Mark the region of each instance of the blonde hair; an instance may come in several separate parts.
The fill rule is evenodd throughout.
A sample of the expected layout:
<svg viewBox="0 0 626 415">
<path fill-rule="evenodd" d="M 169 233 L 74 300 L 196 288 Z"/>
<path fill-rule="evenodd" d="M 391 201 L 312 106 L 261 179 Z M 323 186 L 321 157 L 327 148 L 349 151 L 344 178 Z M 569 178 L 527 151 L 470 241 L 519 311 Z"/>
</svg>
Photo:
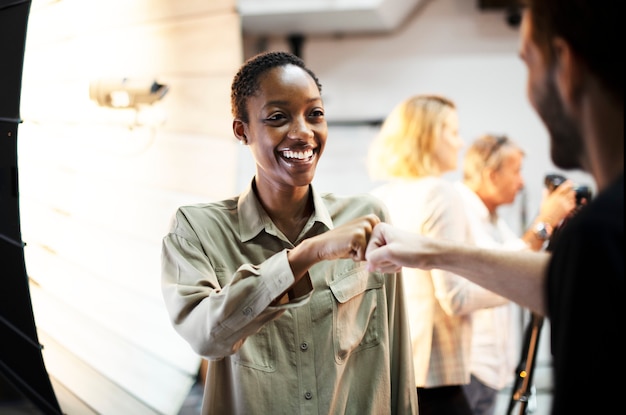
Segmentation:
<svg viewBox="0 0 626 415">
<path fill-rule="evenodd" d="M 484 169 L 488 168 L 497 171 L 502 167 L 505 156 L 511 152 L 516 151 L 523 155 L 525 154 L 522 148 L 507 136 L 505 135 L 484 134 L 475 140 L 465 153 L 463 167 L 463 181 L 470 187 L 478 186 L 482 179 L 481 176 Z"/>
<path fill-rule="evenodd" d="M 438 173 L 438 168 L 433 159 L 433 154 L 436 142 L 439 138 L 446 120 L 450 113 L 457 110 L 454 102 L 444 97 L 436 95 L 415 95 L 398 104 L 389 114 L 384 121 L 378 134 L 371 145 L 368 154 L 368 167 L 370 175 L 373 179 L 408 178 L 415 178 L 427 176 Z"/>
</svg>

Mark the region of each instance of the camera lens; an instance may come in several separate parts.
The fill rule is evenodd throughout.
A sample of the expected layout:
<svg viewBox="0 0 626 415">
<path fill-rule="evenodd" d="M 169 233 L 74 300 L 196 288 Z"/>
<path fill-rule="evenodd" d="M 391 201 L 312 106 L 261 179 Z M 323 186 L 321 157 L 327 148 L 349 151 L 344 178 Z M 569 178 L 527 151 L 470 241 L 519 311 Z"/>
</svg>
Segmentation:
<svg viewBox="0 0 626 415">
<path fill-rule="evenodd" d="M 575 186 L 574 188 L 576 195 L 576 203 L 577 205 L 581 205 L 583 200 L 590 201 L 592 194 L 591 190 L 588 186 L 582 185 L 578 186 Z"/>
<path fill-rule="evenodd" d="M 567 179 L 563 176 L 558 174 L 549 174 L 545 176 L 544 184 L 549 191 L 553 191 L 555 189 Z"/>
<path fill-rule="evenodd" d="M 583 185 L 576 185 L 572 188 L 575 191 L 576 203 L 579 207 L 583 202 L 583 200 L 590 201 L 592 196 L 592 192 L 589 186 Z M 547 174 L 545 177 L 544 182 L 547 189 L 551 192 L 564 182 L 566 179 L 563 175 L 557 174 Z"/>
</svg>

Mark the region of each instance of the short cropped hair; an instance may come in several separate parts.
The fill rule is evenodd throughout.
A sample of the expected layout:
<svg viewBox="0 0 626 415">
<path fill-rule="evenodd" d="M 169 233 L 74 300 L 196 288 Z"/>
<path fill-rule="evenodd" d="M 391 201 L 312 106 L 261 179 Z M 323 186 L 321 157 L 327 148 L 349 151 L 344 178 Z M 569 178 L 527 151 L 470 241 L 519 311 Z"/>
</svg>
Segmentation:
<svg viewBox="0 0 626 415">
<path fill-rule="evenodd" d="M 239 119 L 244 122 L 249 122 L 249 115 L 247 111 L 247 99 L 257 93 L 260 87 L 260 78 L 271 69 L 289 65 L 294 65 L 300 67 L 310 75 L 315 82 L 321 95 L 322 88 L 321 84 L 317 77 L 312 70 L 307 67 L 302 59 L 295 55 L 287 52 L 277 51 L 271 51 L 258 54 L 248 59 L 239 69 L 233 79 L 231 87 L 231 111 L 234 118 Z"/>
<path fill-rule="evenodd" d="M 552 63 L 555 58 L 552 42 L 553 37 L 562 37 L 569 43 L 575 52 L 586 64 L 590 70 L 601 82 L 617 103 L 623 106 L 624 90 L 624 61 L 623 56 L 624 20 L 619 1 L 609 0 L 521 0 L 528 9 L 532 25 L 532 37 L 535 44 L 540 47 L 548 63 Z"/>
</svg>

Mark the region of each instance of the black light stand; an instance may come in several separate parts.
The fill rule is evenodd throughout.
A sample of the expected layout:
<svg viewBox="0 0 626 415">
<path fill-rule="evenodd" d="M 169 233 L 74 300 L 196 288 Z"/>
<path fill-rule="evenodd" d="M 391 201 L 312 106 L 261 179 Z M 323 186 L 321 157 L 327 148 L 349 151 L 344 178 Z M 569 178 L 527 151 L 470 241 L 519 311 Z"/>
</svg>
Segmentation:
<svg viewBox="0 0 626 415">
<path fill-rule="evenodd" d="M 512 415 L 516 402 L 519 402 L 519 408 L 518 415 L 528 415 L 528 404 L 532 396 L 533 376 L 536 363 L 536 358 L 538 351 L 538 345 L 542 326 L 545 318 L 531 311 L 531 319 L 526 328 L 520 363 L 517 368 L 517 376 L 512 390 L 512 394 L 507 413 L 508 415 Z M 545 251 L 551 251 L 553 244 L 558 238 L 560 230 L 565 226 L 567 219 L 565 219 L 559 226 L 555 228 L 547 246 Z"/>
<path fill-rule="evenodd" d="M 533 376 L 536 360 L 539 339 L 544 318 L 534 313 L 531 313 L 531 320 L 526 329 L 524 342 L 524 346 L 522 350 L 522 357 L 517 368 L 517 376 L 513 387 L 512 394 L 508 409 L 507 414 L 512 415 L 516 402 L 519 402 L 519 415 L 524 415 L 528 413 L 528 404 L 532 395 Z"/>
<path fill-rule="evenodd" d="M 516 370 L 517 374 L 512 390 L 512 394 L 507 412 L 508 415 L 512 415 L 516 402 L 519 402 L 519 408 L 518 415 L 528 415 L 528 404 L 532 396 L 533 376 L 536 360 L 537 350 L 540 334 L 544 319 L 543 317 L 531 312 L 531 320 L 526 328 L 523 345 L 521 359 Z M 572 213 L 575 214 L 587 203 L 591 200 L 592 194 L 589 186 L 575 186 L 576 196 L 576 207 Z M 563 176 L 558 174 L 547 174 L 544 179 L 544 183 L 547 189 L 551 192 L 563 182 L 567 179 Z M 568 217 L 557 227 L 554 230 L 545 251 L 551 251 L 554 243 L 558 238 L 560 232 L 567 223 Z"/>
</svg>

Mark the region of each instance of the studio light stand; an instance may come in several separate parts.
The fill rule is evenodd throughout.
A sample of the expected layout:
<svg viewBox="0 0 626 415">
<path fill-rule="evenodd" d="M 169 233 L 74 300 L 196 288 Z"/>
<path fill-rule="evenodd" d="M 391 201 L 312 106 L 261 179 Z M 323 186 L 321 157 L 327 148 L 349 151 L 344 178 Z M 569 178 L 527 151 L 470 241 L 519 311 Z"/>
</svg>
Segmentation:
<svg viewBox="0 0 626 415">
<path fill-rule="evenodd" d="M 534 412 L 534 408 L 529 408 L 529 403 L 533 397 L 534 389 L 533 378 L 541 330 L 545 318 L 531 311 L 531 318 L 526 328 L 520 362 L 517 367 L 516 371 L 517 375 L 512 390 L 512 394 L 507 412 L 507 415 L 512 415 L 517 402 L 519 404 L 518 415 L 527 415 Z M 558 237 L 560 231 L 566 223 L 566 219 L 559 226 L 555 228 L 548 244 L 545 249 L 551 252 L 553 243 Z"/>
<path fill-rule="evenodd" d="M 533 395 L 533 377 L 535 366 L 539 339 L 544 318 L 534 313 L 531 313 L 531 320 L 526 329 L 524 340 L 524 346 L 522 350 L 522 357 L 517 368 L 517 376 L 512 390 L 512 394 L 507 412 L 508 415 L 512 415 L 517 402 L 519 406 L 518 415 L 525 415 L 530 413 L 528 405 Z"/>
<path fill-rule="evenodd" d="M 525 415 L 534 412 L 534 408 L 529 408 L 529 403 L 533 397 L 534 390 L 533 377 L 538 349 L 538 344 L 543 323 L 544 317 L 531 312 L 531 319 L 525 331 L 524 340 L 520 362 L 517 367 L 516 371 L 517 375 L 512 389 L 512 393 L 507 412 L 507 415 L 512 415 L 517 402 L 519 407 L 518 415 Z M 589 186 L 575 186 L 574 189 L 576 193 L 576 207 L 573 213 L 575 214 L 587 203 L 591 200 L 592 194 Z M 563 176 L 558 174 L 547 174 L 544 179 L 544 183 L 547 189 L 551 192 L 567 179 Z M 567 223 L 568 217 L 560 225 L 555 228 L 547 246 L 545 251 L 552 251 L 553 244 L 558 237 L 560 232 Z"/>
</svg>

